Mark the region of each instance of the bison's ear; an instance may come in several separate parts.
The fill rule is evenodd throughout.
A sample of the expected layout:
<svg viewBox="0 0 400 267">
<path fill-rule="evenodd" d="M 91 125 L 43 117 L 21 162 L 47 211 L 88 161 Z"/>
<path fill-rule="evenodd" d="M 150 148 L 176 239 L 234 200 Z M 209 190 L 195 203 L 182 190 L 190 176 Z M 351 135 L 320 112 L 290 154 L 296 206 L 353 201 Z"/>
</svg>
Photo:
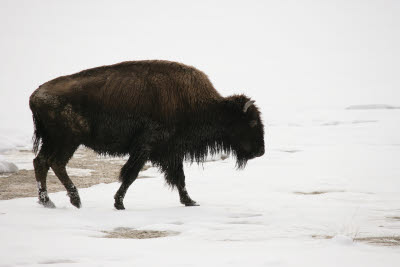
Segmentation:
<svg viewBox="0 0 400 267">
<path fill-rule="evenodd" d="M 255 102 L 254 100 L 250 100 L 246 102 L 243 108 L 243 112 L 246 113 L 249 107 L 253 105 Z"/>
</svg>

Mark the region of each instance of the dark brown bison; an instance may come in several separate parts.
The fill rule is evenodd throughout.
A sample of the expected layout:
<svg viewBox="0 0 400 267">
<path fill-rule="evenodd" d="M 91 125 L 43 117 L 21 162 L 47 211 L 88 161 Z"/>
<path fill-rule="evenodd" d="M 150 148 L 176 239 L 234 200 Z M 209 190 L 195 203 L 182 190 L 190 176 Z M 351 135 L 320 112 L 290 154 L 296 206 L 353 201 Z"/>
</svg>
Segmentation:
<svg viewBox="0 0 400 267">
<path fill-rule="evenodd" d="M 136 178 L 146 161 L 150 161 L 162 171 L 168 184 L 178 189 L 181 203 L 187 206 L 198 205 L 190 197 L 185 187 L 185 179 L 182 162 L 188 160 L 199 163 L 204 161 L 207 154 L 214 154 L 220 152 L 233 153 L 237 159 L 237 166 L 242 169 L 248 160 L 264 154 L 264 128 L 257 108 L 249 98 L 243 95 L 223 97 L 217 92 L 206 75 L 193 67 L 174 62 L 162 61 L 132 61 L 90 69 L 71 75 L 59 77 L 40 86 L 30 97 L 30 107 L 32 111 L 35 129 L 34 136 L 34 151 L 38 156 L 33 160 L 39 195 L 39 202 L 47 207 L 56 207 L 47 195 L 46 178 L 50 166 L 66 188 L 72 204 L 79 208 L 81 204 L 78 192 L 66 171 L 66 165 L 80 144 L 92 149 L 98 153 L 116 156 L 129 155 L 129 159 L 122 168 L 119 179 L 122 183 L 115 195 L 115 208 L 124 209 L 123 200 L 128 188 Z"/>
</svg>

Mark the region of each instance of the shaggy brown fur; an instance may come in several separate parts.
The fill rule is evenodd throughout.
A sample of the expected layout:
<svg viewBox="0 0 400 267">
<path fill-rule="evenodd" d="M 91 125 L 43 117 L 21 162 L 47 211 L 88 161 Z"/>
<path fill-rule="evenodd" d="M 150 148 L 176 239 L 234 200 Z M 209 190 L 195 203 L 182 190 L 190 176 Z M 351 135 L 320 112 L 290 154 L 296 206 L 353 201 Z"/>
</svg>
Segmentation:
<svg viewBox="0 0 400 267">
<path fill-rule="evenodd" d="M 206 75 L 193 67 L 169 61 L 131 61 L 82 71 L 72 75 L 59 77 L 41 86 L 41 91 L 56 96 L 62 97 L 68 101 L 83 105 L 95 105 L 110 111 L 125 112 L 136 114 L 146 114 L 154 119 L 171 121 L 184 112 L 194 112 L 202 108 L 204 104 L 211 101 L 222 100 L 222 96 L 216 91 Z M 82 102 L 83 95 L 87 102 Z"/>
<path fill-rule="evenodd" d="M 46 183 L 47 170 L 51 167 L 66 187 L 72 203 L 77 207 L 81 206 L 78 192 L 66 173 L 65 166 L 79 145 L 83 144 L 99 153 L 114 155 L 131 155 L 121 172 L 120 178 L 122 185 L 115 197 L 117 209 L 124 209 L 122 202 L 127 189 L 136 178 L 138 172 L 146 161 L 151 161 L 163 171 L 169 184 L 178 188 L 182 204 L 196 205 L 186 192 L 182 162 L 186 159 L 202 162 L 207 154 L 221 151 L 232 152 L 236 155 L 239 167 L 244 167 L 246 161 L 264 153 L 263 127 L 258 110 L 246 96 L 238 95 L 225 98 L 218 93 L 204 73 L 192 67 L 173 62 L 158 61 L 133 61 L 90 69 L 71 75 L 59 77 L 40 86 L 30 97 L 30 104 L 35 125 L 35 134 L 34 151 L 38 153 L 41 142 L 40 152 L 34 162 L 36 177 L 39 188 L 39 201 L 46 206 L 54 206 L 47 196 Z"/>
</svg>

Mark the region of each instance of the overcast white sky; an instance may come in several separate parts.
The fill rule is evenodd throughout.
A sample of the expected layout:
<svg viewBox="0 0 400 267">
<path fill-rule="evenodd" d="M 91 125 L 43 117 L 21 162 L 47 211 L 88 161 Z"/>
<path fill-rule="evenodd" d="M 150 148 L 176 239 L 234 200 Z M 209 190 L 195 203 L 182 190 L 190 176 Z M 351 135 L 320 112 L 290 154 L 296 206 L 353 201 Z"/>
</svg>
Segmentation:
<svg viewBox="0 0 400 267">
<path fill-rule="evenodd" d="M 207 73 L 217 89 L 224 95 L 235 93 L 244 93 L 256 100 L 262 109 L 313 106 L 323 106 L 378 103 L 400 105 L 400 1 L 371 0 L 319 1 L 136 1 L 38 1 L 0 0 L 0 119 L 2 125 L 27 128 L 31 127 L 31 119 L 28 104 L 29 95 L 41 84 L 55 77 L 73 73 L 86 68 L 129 60 L 144 59 L 169 59 L 195 66 Z"/>
</svg>

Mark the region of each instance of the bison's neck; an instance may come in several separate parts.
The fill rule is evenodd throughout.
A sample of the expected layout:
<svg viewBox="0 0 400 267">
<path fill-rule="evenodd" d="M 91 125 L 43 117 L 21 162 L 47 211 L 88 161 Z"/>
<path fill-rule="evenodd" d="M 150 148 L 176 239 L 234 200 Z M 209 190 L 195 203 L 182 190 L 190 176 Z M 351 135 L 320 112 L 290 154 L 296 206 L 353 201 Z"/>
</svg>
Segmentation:
<svg viewBox="0 0 400 267">
<path fill-rule="evenodd" d="M 222 107 L 217 103 L 212 103 L 205 108 L 188 115 L 185 120 L 178 124 L 176 136 L 176 149 L 180 150 L 181 154 L 187 159 L 198 162 L 204 162 L 208 154 L 229 153 L 231 149 L 226 131 L 226 124 L 224 121 L 224 112 L 220 108 Z"/>
</svg>

